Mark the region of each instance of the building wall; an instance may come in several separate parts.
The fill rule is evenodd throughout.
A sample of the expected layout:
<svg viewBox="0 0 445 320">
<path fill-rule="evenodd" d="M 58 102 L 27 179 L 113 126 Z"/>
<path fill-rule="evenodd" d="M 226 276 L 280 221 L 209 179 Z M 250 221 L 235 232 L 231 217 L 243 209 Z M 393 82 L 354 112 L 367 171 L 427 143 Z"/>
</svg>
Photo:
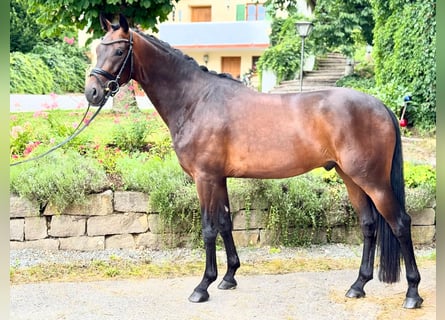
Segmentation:
<svg viewBox="0 0 445 320">
<path fill-rule="evenodd" d="M 199 6 L 212 6 L 212 21 L 216 22 L 227 21 L 236 21 L 237 5 L 245 5 L 248 3 L 256 3 L 256 1 L 240 0 L 182 0 L 177 3 L 175 7 L 175 11 L 169 15 L 169 22 L 191 22 L 191 8 Z M 258 3 L 264 2 L 263 0 Z"/>
</svg>

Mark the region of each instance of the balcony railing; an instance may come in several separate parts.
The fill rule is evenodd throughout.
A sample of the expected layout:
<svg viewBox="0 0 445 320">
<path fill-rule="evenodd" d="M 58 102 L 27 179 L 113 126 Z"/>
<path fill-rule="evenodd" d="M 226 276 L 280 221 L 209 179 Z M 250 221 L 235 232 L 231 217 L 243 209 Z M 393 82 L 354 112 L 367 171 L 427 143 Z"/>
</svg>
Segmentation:
<svg viewBox="0 0 445 320">
<path fill-rule="evenodd" d="M 162 23 L 159 28 L 159 35 L 160 39 L 167 42 L 173 46 L 185 48 L 216 48 L 220 47 L 223 48 L 238 47 L 265 48 L 269 45 L 270 21 L 236 21 L 234 22 L 208 22 L 186 23 Z"/>
</svg>

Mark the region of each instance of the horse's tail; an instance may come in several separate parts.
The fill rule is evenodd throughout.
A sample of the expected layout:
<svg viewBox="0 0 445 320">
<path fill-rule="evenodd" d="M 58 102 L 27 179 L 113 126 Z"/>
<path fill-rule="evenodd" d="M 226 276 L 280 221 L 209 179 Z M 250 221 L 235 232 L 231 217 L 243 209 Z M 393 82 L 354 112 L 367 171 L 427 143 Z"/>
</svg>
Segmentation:
<svg viewBox="0 0 445 320">
<path fill-rule="evenodd" d="M 393 233 L 389 225 L 382 216 L 381 214 L 378 214 L 377 231 L 378 239 L 377 239 L 380 250 L 379 280 L 386 283 L 393 283 L 399 281 L 400 277 L 400 266 L 401 256 L 400 243 Z M 393 112 L 388 109 L 395 129 L 396 140 L 392 162 L 390 180 L 391 178 L 391 186 L 395 196 L 402 210 L 405 211 L 405 193 L 403 169 L 403 161 L 401 135 L 399 127 L 398 121 Z"/>
</svg>

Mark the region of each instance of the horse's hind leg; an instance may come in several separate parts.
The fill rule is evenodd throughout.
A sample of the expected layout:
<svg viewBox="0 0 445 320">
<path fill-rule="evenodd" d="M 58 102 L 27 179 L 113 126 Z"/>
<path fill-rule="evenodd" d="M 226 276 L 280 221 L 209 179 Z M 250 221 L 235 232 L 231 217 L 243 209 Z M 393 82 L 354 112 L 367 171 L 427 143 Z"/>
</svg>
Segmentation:
<svg viewBox="0 0 445 320">
<path fill-rule="evenodd" d="M 375 209 L 370 199 L 359 186 L 354 183 L 349 177 L 342 172 L 340 168 L 336 167 L 336 170 L 342 178 L 347 188 L 349 198 L 354 208 L 358 212 L 360 224 L 364 237 L 362 259 L 357 280 L 352 285 L 346 294 L 347 297 L 352 298 L 360 298 L 365 296 L 364 285 L 373 278 L 373 272 L 376 244 L 376 214 Z"/>
<path fill-rule="evenodd" d="M 195 179 L 201 206 L 202 222 L 202 231 L 206 252 L 206 265 L 204 274 L 201 281 L 189 298 L 190 302 L 203 302 L 209 300 L 209 295 L 207 290 L 211 283 L 215 281 L 217 277 L 216 248 L 216 238 L 219 231 L 221 232 L 226 247 L 228 264 L 228 269 L 224 279 L 218 287 L 222 289 L 230 289 L 236 287 L 236 282 L 234 278 L 235 273 L 239 266 L 239 260 L 235 248 L 231 232 L 232 230 L 232 223 L 230 217 L 229 204 L 225 178 L 216 179 L 206 178 Z"/>
<path fill-rule="evenodd" d="M 408 288 L 403 306 L 406 308 L 419 308 L 423 301 L 418 292 L 418 286 L 421 279 L 415 259 L 414 251 L 411 234 L 411 218 L 400 206 L 391 188 L 385 190 L 371 190 L 367 192 L 373 200 L 377 210 L 380 212 L 390 228 L 386 232 L 384 225 L 383 233 L 388 233 L 388 238 L 396 237 L 400 246 L 400 251 L 404 259 L 406 271 L 406 277 L 408 284 Z M 395 270 L 382 270 L 382 268 L 391 269 L 392 252 L 384 253 L 381 251 L 381 270 L 379 274 L 382 281 L 392 283 L 394 278 L 391 274 Z M 390 273 L 389 280 L 385 279 L 388 276 L 384 272 Z"/>
</svg>

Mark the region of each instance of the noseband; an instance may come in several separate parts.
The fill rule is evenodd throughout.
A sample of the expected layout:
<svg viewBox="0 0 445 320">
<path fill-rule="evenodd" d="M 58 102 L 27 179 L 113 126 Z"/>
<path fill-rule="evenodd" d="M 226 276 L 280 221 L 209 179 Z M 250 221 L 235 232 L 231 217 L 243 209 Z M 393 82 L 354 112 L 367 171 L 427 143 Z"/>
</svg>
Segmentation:
<svg viewBox="0 0 445 320">
<path fill-rule="evenodd" d="M 130 29 L 130 39 L 118 39 L 107 42 L 101 42 L 101 44 L 106 45 L 110 45 L 116 43 L 124 42 L 128 42 L 129 46 L 127 54 L 119 71 L 117 75 L 115 76 L 108 72 L 98 67 L 93 68 L 88 76 L 94 76 L 98 81 L 101 85 L 106 94 L 103 99 L 100 105 L 104 105 L 109 97 L 113 97 L 120 89 L 119 81 L 124 70 L 129 60 L 130 62 L 130 73 L 129 80 L 131 79 L 133 72 L 133 33 Z M 104 77 L 109 80 L 105 83 L 101 80 L 99 76 Z"/>
</svg>

